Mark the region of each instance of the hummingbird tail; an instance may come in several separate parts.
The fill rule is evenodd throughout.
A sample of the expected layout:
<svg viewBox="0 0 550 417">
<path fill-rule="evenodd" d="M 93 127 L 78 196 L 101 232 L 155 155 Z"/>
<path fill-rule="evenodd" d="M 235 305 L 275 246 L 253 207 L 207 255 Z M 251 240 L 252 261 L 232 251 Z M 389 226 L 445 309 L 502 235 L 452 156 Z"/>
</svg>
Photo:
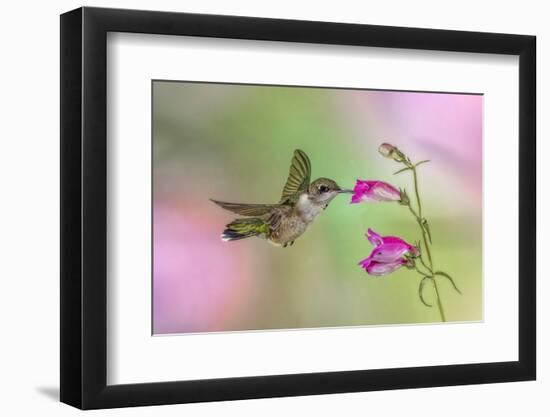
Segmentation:
<svg viewBox="0 0 550 417">
<path fill-rule="evenodd" d="M 233 241 L 255 236 L 267 235 L 269 231 L 269 225 L 265 223 L 265 221 L 259 218 L 249 218 L 247 219 L 237 219 L 227 225 L 221 236 L 222 241 Z"/>
</svg>

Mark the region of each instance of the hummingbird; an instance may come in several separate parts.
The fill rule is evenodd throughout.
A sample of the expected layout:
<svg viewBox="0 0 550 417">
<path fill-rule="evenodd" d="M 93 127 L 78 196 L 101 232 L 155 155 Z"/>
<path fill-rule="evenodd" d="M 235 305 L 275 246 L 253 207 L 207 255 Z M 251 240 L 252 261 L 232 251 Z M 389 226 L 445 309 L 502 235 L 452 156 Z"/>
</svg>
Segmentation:
<svg viewBox="0 0 550 417">
<path fill-rule="evenodd" d="M 340 193 L 352 193 L 352 190 L 341 189 L 334 180 L 327 178 L 319 178 L 311 182 L 311 164 L 308 156 L 304 151 L 297 149 L 293 155 L 287 180 L 284 186 L 280 201 L 275 204 L 251 204 L 233 203 L 211 200 L 222 208 L 247 218 L 238 218 L 227 225 L 221 236 L 222 241 L 234 241 L 255 236 L 266 239 L 275 245 L 285 247 L 293 244 L 296 239 L 303 234 L 314 220 L 330 203 Z"/>
</svg>

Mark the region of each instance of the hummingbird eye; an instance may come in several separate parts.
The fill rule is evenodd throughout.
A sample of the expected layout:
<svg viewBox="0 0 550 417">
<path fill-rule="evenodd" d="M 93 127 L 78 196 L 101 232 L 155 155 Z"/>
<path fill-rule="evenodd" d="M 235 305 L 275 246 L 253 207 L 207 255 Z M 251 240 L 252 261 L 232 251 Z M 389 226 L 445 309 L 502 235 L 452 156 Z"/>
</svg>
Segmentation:
<svg viewBox="0 0 550 417">
<path fill-rule="evenodd" d="M 329 187 L 325 185 L 321 185 L 320 187 L 319 185 L 319 191 L 320 193 L 324 193 L 328 191 L 329 189 Z"/>
</svg>

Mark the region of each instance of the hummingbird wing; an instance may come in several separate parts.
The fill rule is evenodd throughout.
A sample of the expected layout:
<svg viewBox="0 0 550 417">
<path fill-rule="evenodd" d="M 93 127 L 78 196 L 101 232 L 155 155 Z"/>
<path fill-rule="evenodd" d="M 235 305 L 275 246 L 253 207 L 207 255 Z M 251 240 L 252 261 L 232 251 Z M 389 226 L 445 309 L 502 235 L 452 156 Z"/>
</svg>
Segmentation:
<svg viewBox="0 0 550 417">
<path fill-rule="evenodd" d="M 281 201 L 282 202 L 286 200 L 291 196 L 299 192 L 307 191 L 310 182 L 311 172 L 311 164 L 307 155 L 304 151 L 297 149 L 295 151 L 292 159 L 288 177 L 282 192 Z"/>
<path fill-rule="evenodd" d="M 291 214 L 293 210 L 293 206 L 283 204 L 273 207 L 268 218 L 267 217 L 267 222 L 271 231 L 271 236 L 275 237 L 280 235 L 281 230 L 281 226 L 282 220 Z"/>
<path fill-rule="evenodd" d="M 261 216 L 265 215 L 271 212 L 279 204 L 245 204 L 224 202 L 211 199 L 212 202 L 225 209 L 234 213 L 244 216 L 250 216 L 254 217 Z"/>
</svg>

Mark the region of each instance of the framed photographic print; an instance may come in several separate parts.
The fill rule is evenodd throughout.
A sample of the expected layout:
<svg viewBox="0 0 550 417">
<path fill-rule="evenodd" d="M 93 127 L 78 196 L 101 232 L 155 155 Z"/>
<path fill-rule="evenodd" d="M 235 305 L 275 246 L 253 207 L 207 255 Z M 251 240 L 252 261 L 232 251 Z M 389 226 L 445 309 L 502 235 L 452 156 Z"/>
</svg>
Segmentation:
<svg viewBox="0 0 550 417">
<path fill-rule="evenodd" d="M 61 401 L 85 409 L 531 380 L 536 377 L 535 257 L 536 237 L 535 155 L 535 37 L 529 36 L 228 16 L 91 8 L 82 8 L 61 15 Z"/>
</svg>

